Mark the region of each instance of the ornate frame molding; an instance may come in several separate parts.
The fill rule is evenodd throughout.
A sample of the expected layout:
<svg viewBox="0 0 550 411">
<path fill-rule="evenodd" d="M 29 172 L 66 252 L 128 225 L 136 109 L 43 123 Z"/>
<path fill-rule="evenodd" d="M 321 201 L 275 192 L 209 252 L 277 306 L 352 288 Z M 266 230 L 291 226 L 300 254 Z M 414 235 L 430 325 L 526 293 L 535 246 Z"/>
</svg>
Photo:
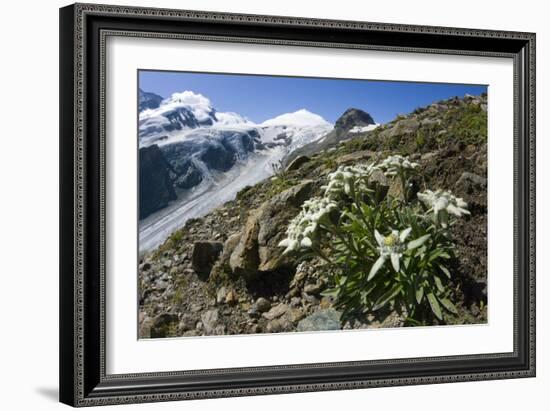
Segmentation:
<svg viewBox="0 0 550 411">
<path fill-rule="evenodd" d="M 178 10 L 83 4 L 61 8 L 61 114 L 62 120 L 61 143 L 61 315 L 60 346 L 61 401 L 76 406 L 84 406 L 312 391 L 528 377 L 535 376 L 535 34 L 529 33 L 345 21 Z M 287 366 L 244 368 L 240 369 L 113 375 L 105 374 L 105 60 L 106 40 L 109 36 L 146 37 L 339 48 L 354 48 L 389 51 L 474 55 L 514 58 L 514 135 L 516 206 L 514 225 L 516 257 L 514 271 L 515 284 L 514 352 L 481 355 Z M 508 368 L 446 374 L 407 376 L 399 373 L 338 381 L 281 384 L 214 388 L 206 384 L 195 389 L 189 378 L 216 374 L 237 375 L 242 373 L 314 370 L 388 365 L 399 367 L 415 363 L 457 363 L 476 361 L 490 364 L 493 359 L 517 360 L 522 357 L 522 362 Z M 301 28 L 306 30 L 314 28 L 350 33 L 354 41 L 361 34 L 399 35 L 416 40 L 432 39 L 437 48 L 418 44 L 398 45 L 360 42 L 333 42 L 299 39 Z M 216 24 L 226 24 L 258 31 L 284 27 L 289 33 L 287 38 L 173 32 L 169 28 L 191 23 L 207 31 Z M 142 27 L 139 31 L 133 25 L 123 29 L 103 28 L 101 22 L 116 19 L 140 18 Z M 167 32 L 146 31 L 150 20 L 167 23 Z M 467 43 L 464 49 L 443 46 L 450 38 Z M 476 41 L 489 40 L 484 49 L 470 49 Z M 91 220 L 98 223 L 98 232 L 89 236 Z M 89 102 L 90 97 L 98 100 L 99 109 L 96 113 Z M 151 386 L 151 390 L 136 388 L 138 383 Z M 507 45 L 496 51 L 489 47 L 494 44 Z M 89 198 L 97 195 L 97 201 L 91 205 Z M 162 382 L 171 377 L 172 385 Z M 68 246 L 72 252 L 63 254 Z M 73 80 L 68 84 L 68 72 Z M 100 283 L 90 287 L 90 281 Z M 98 261 L 90 263 L 91 256 Z"/>
</svg>

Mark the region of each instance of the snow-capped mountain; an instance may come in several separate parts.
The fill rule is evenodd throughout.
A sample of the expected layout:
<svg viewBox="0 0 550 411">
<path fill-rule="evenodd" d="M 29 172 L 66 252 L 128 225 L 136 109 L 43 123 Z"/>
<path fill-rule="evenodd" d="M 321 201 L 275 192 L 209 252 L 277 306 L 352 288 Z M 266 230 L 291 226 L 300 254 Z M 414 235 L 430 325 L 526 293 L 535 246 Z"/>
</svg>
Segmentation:
<svg viewBox="0 0 550 411">
<path fill-rule="evenodd" d="M 283 114 L 260 124 L 255 124 L 237 113 L 217 111 L 206 96 L 189 91 L 185 91 L 166 98 L 155 108 L 146 108 L 139 113 L 140 172 L 140 181 L 146 180 L 149 184 L 141 184 L 140 189 L 143 198 L 149 197 L 148 191 L 160 198 L 172 198 L 168 195 L 159 196 L 158 191 L 169 180 L 178 194 L 178 199 L 169 204 L 163 201 L 140 208 L 140 249 L 148 249 L 159 244 L 175 229 L 184 224 L 187 219 L 197 217 L 230 200 L 246 185 L 252 185 L 270 176 L 289 154 L 298 148 L 318 140 L 331 131 L 334 126 L 320 116 L 303 109 L 290 113 Z M 151 146 L 158 146 L 165 161 L 158 159 L 157 151 L 145 151 Z M 144 178 L 154 174 L 158 180 Z M 142 169 L 141 164 L 146 165 L 147 169 Z"/>
<path fill-rule="evenodd" d="M 152 142 L 167 133 L 174 134 L 184 130 L 192 129 L 203 126 L 211 126 L 218 121 L 215 110 L 211 105 L 209 100 L 203 96 L 189 91 L 185 91 L 181 93 L 175 93 L 170 97 L 160 102 L 159 107 L 142 110 L 139 115 L 139 129 L 140 141 L 145 143 Z"/>
</svg>

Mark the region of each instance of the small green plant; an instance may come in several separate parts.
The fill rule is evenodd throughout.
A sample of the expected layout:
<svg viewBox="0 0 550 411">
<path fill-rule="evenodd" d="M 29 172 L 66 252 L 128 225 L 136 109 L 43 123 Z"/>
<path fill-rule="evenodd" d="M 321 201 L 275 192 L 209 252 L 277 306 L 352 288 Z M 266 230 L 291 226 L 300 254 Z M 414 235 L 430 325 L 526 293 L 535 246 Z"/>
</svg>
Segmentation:
<svg viewBox="0 0 550 411">
<path fill-rule="evenodd" d="M 323 187 L 324 195 L 305 202 L 300 213 L 288 224 L 287 237 L 278 245 L 286 247 L 284 253 L 311 251 L 322 259 L 330 268 L 332 287 L 323 294 L 332 296 L 346 317 L 358 313 L 372 313 L 384 309 L 394 309 L 405 314 L 410 324 L 421 324 L 434 316 L 443 321 L 443 311 L 456 315 L 457 311 L 452 301 L 451 274 L 447 265 L 453 256 L 454 245 L 449 234 L 449 229 L 458 217 L 469 214 L 466 203 L 449 192 L 425 190 L 412 200 L 407 200 L 410 178 L 417 173 L 418 164 L 410 161 L 405 157 L 397 155 L 387 158 L 379 164 L 364 164 L 342 167 L 329 175 L 327 184 Z M 387 178 L 398 180 L 404 195 L 398 199 L 387 196 L 378 182 L 381 173 Z"/>
<path fill-rule="evenodd" d="M 421 149 L 426 143 L 426 140 L 424 132 L 422 130 L 418 130 L 416 136 L 416 147 L 417 149 Z"/>
</svg>

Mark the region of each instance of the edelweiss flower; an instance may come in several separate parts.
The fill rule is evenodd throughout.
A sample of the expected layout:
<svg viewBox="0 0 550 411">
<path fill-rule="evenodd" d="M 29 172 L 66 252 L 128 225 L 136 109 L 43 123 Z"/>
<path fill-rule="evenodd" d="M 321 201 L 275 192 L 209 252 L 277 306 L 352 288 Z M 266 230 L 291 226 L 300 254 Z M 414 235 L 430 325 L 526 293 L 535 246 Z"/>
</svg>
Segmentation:
<svg viewBox="0 0 550 411">
<path fill-rule="evenodd" d="M 350 195 L 355 189 L 363 192 L 368 190 L 368 179 L 377 167 L 373 165 L 358 165 L 354 166 L 340 166 L 335 172 L 328 174 L 328 184 L 322 187 L 328 196 L 338 197 L 343 194 Z"/>
<path fill-rule="evenodd" d="M 293 219 L 290 222 L 286 232 L 287 237 L 280 242 L 277 246 L 286 247 L 283 253 L 284 254 L 297 249 L 311 247 L 313 243 L 313 237 L 317 231 L 320 221 L 333 210 L 337 208 L 337 204 L 329 199 L 325 198 L 313 198 L 303 203 L 301 212 Z"/>
<path fill-rule="evenodd" d="M 464 215 L 469 215 L 470 213 L 467 209 L 467 203 L 461 198 L 456 197 L 449 191 L 438 190 L 434 192 L 430 190 L 426 190 L 422 193 L 418 193 L 417 196 L 420 200 L 434 212 L 434 216 L 438 217 L 443 212 L 442 226 L 446 226 L 447 213 L 460 217 Z"/>
<path fill-rule="evenodd" d="M 382 266 L 389 257 L 391 260 L 392 265 L 395 271 L 398 272 L 400 268 L 400 259 L 403 253 L 408 248 L 405 242 L 411 231 L 410 227 L 400 232 L 397 230 L 391 230 L 391 233 L 387 236 L 382 236 L 376 229 L 374 233 L 378 246 L 378 250 L 380 255 L 376 262 L 373 265 L 369 274 L 368 279 L 372 278 Z"/>
<path fill-rule="evenodd" d="M 379 167 L 384 170 L 386 175 L 391 176 L 395 175 L 404 170 L 412 170 L 419 166 L 419 164 L 411 161 L 406 157 L 399 155 L 394 155 L 388 157 L 381 163 Z"/>
</svg>

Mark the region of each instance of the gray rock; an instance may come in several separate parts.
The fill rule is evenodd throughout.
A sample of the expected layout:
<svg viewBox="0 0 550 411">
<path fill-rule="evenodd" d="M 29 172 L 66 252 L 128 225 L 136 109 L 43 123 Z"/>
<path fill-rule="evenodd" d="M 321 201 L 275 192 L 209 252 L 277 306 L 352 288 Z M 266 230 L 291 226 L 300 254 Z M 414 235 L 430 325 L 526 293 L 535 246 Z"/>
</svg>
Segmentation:
<svg viewBox="0 0 550 411">
<path fill-rule="evenodd" d="M 199 241 L 194 244 L 192 255 L 192 265 L 194 270 L 200 275 L 204 277 L 208 277 L 213 266 L 223 249 L 223 245 L 221 242 L 205 241 Z"/>
<path fill-rule="evenodd" d="M 293 307 L 297 307 L 297 306 L 301 305 L 301 299 L 298 297 L 291 297 L 290 305 Z"/>
<path fill-rule="evenodd" d="M 258 236 L 259 226 L 258 217 L 259 209 L 250 214 L 248 218 L 239 240 L 230 257 L 229 262 L 230 267 L 233 273 L 245 277 L 247 280 L 255 277 L 257 274 L 259 262 L 258 247 Z"/>
<path fill-rule="evenodd" d="M 308 284 L 304 287 L 303 291 L 308 294 L 312 295 L 316 295 L 320 293 L 324 288 L 324 284 L 320 282 L 318 282 L 314 284 Z"/>
<path fill-rule="evenodd" d="M 285 171 L 291 171 L 299 169 L 302 165 L 310 161 L 309 157 L 304 155 L 300 155 L 290 162 L 286 168 Z"/>
<path fill-rule="evenodd" d="M 201 320 L 205 334 L 210 335 L 216 335 L 217 333 L 218 322 L 219 318 L 219 314 L 217 309 L 212 309 L 205 312 L 201 315 Z"/>
<path fill-rule="evenodd" d="M 238 297 L 237 293 L 233 290 L 229 290 L 226 294 L 225 299 L 225 303 L 229 305 L 233 305 L 237 303 L 238 301 Z"/>
<path fill-rule="evenodd" d="M 241 232 L 230 235 L 225 242 L 223 247 L 223 251 L 221 259 L 223 261 L 229 261 L 231 255 L 238 244 L 241 237 Z"/>
<path fill-rule="evenodd" d="M 437 157 L 438 156 L 438 152 L 430 152 L 422 154 L 421 158 L 421 161 L 429 161 Z"/>
<path fill-rule="evenodd" d="M 225 302 L 227 291 L 225 287 L 221 287 L 218 291 L 216 295 L 216 302 L 217 304 L 221 304 Z"/>
<path fill-rule="evenodd" d="M 255 302 L 255 306 L 256 308 L 259 312 L 266 312 L 270 310 L 271 306 L 271 305 L 270 301 L 265 298 L 261 297 Z"/>
<path fill-rule="evenodd" d="M 202 304 L 196 304 L 194 303 L 190 305 L 190 311 L 196 313 L 201 311 L 203 307 Z"/>
<path fill-rule="evenodd" d="M 169 333 L 171 327 L 176 325 L 178 318 L 177 314 L 169 313 L 164 313 L 157 316 L 153 319 L 153 323 L 151 328 L 150 333 L 151 338 L 161 338 L 166 337 Z"/>
<path fill-rule="evenodd" d="M 307 302 L 314 305 L 319 304 L 319 300 L 317 297 L 310 294 L 308 294 L 304 292 L 302 292 L 302 298 Z"/>
<path fill-rule="evenodd" d="M 290 308 L 284 315 L 283 317 L 287 319 L 292 323 L 296 323 L 303 319 L 305 316 L 305 314 L 303 310 L 299 308 Z"/>
<path fill-rule="evenodd" d="M 372 174 L 369 180 L 373 187 L 378 201 L 383 200 L 386 196 L 388 192 L 391 183 L 390 181 L 381 170 L 375 170 Z"/>
<path fill-rule="evenodd" d="M 152 318 L 146 318 L 140 322 L 139 327 L 139 338 L 151 338 L 151 330 L 153 327 L 154 322 Z"/>
<path fill-rule="evenodd" d="M 257 209 L 250 213 L 238 243 L 231 254 L 229 262 L 232 272 L 243 277 L 248 281 L 254 280 L 261 272 L 278 270 L 288 262 L 282 254 L 283 248 L 278 247 L 278 243 L 282 240 L 289 220 L 296 215 L 298 208 L 310 195 L 313 185 L 313 181 L 307 180 L 282 192 L 263 204 Z"/>
<path fill-rule="evenodd" d="M 252 306 L 247 312 L 248 316 L 252 318 L 256 318 L 260 317 L 261 313 L 256 306 Z"/>
<path fill-rule="evenodd" d="M 281 332 L 290 331 L 292 328 L 292 324 L 287 318 L 283 317 L 281 318 L 277 318 L 272 320 L 267 323 L 266 327 L 266 331 L 269 333 L 277 333 Z"/>
<path fill-rule="evenodd" d="M 190 330 L 194 330 L 196 327 L 196 322 L 197 322 L 196 318 L 191 315 L 187 314 L 184 314 L 181 319 L 179 323 L 178 327 L 181 332 L 185 332 Z"/>
<path fill-rule="evenodd" d="M 288 305 L 284 304 L 278 304 L 270 309 L 269 311 L 263 314 L 263 317 L 269 320 L 271 320 L 280 317 L 284 314 L 286 313 L 289 308 Z"/>
<path fill-rule="evenodd" d="M 310 196 L 310 194 L 313 187 L 313 180 L 305 180 L 301 182 L 301 183 L 286 190 L 273 197 L 269 202 L 272 209 L 275 206 L 292 205 L 296 207 L 300 207 L 306 199 L 307 200 Z"/>
<path fill-rule="evenodd" d="M 464 172 L 458 180 L 456 184 L 457 187 L 462 187 L 466 192 L 470 194 L 476 191 L 487 188 L 487 179 L 476 174 L 468 172 Z"/>
<path fill-rule="evenodd" d="M 166 281 L 162 280 L 157 280 L 155 284 L 155 288 L 160 291 L 163 291 L 167 289 L 169 285 L 170 284 Z"/>
<path fill-rule="evenodd" d="M 297 330 L 300 331 L 311 331 L 334 330 L 339 330 L 341 326 L 340 323 L 341 313 L 331 308 L 328 309 L 320 310 L 303 319 L 298 323 Z"/>
</svg>

